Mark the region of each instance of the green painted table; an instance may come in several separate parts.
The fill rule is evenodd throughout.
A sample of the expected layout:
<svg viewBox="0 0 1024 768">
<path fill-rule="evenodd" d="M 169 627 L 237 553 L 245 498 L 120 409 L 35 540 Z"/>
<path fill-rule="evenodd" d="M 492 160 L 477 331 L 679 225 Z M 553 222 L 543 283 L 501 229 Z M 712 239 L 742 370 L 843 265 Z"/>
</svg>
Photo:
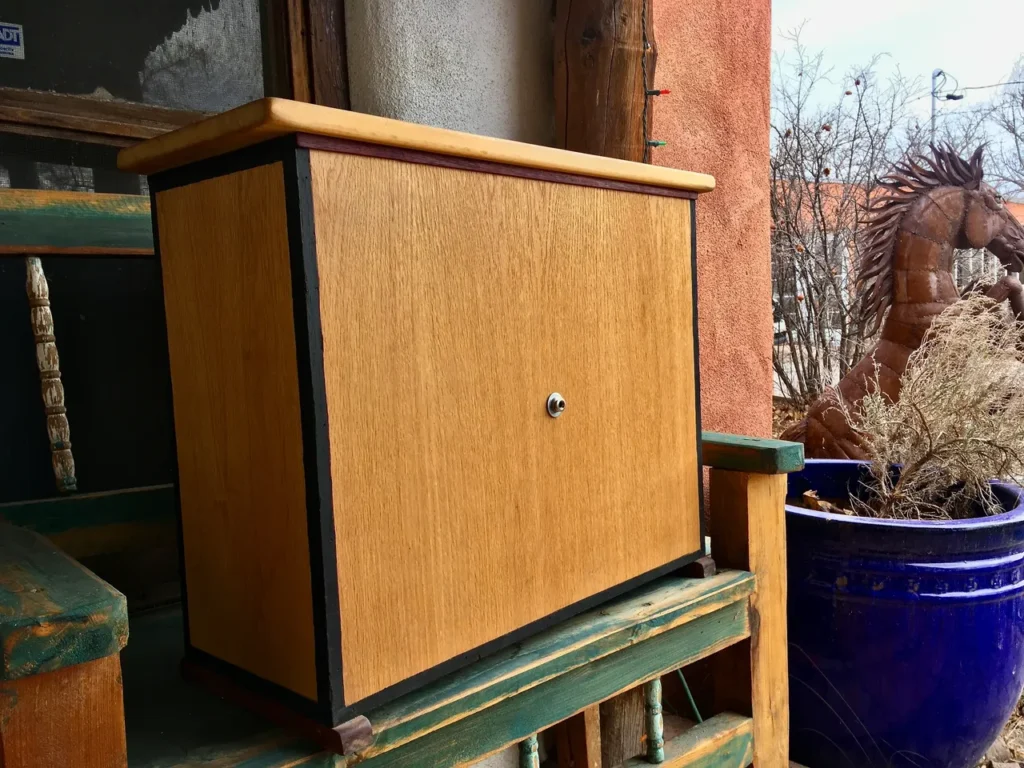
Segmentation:
<svg viewBox="0 0 1024 768">
<path fill-rule="evenodd" d="M 649 694 L 661 675 L 750 637 L 748 602 L 755 584 L 752 574 L 727 570 L 707 579 L 665 578 L 591 612 L 575 618 L 369 714 L 373 737 L 348 756 L 326 753 L 311 741 L 285 733 L 257 717 L 179 679 L 178 662 L 182 655 L 180 611 L 171 608 L 132 618 L 132 641 L 122 654 L 130 768 L 164 768 L 187 765 L 256 767 L 327 766 L 338 768 L 360 764 L 367 768 L 463 765 L 512 745 L 522 744 L 522 765 L 531 766 L 536 733 L 618 693 L 647 683 Z M 752 761 L 752 720 L 723 712 L 663 744 L 664 765 L 742 768 Z"/>
</svg>

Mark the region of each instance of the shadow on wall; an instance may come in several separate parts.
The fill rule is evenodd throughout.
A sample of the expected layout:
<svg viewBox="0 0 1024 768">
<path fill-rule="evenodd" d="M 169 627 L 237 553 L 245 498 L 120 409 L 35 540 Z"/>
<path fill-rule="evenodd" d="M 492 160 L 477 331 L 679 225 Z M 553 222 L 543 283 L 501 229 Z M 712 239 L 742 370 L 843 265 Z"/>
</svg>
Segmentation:
<svg viewBox="0 0 1024 768">
<path fill-rule="evenodd" d="M 407 121 L 550 146 L 554 141 L 553 66 L 553 3 L 549 0 L 440 0 L 397 3 L 392 0 L 349 0 L 345 3 L 351 109 Z"/>
</svg>

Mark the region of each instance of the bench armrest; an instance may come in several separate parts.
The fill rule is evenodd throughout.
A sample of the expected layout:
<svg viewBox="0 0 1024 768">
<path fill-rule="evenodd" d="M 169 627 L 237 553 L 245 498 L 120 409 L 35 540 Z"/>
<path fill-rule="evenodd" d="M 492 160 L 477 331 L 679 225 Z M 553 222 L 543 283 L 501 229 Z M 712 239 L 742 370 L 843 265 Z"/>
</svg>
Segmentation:
<svg viewBox="0 0 1024 768">
<path fill-rule="evenodd" d="M 778 474 L 794 472 L 804 468 L 804 450 L 802 444 L 772 439 L 765 439 L 705 431 L 702 435 L 702 460 L 704 465 L 713 468 L 760 474 Z"/>
</svg>

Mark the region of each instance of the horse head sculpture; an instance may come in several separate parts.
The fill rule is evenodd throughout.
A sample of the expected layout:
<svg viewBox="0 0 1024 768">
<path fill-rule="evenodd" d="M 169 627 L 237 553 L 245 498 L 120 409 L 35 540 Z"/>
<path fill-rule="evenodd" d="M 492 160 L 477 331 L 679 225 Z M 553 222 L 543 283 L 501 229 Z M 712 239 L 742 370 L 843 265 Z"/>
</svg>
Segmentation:
<svg viewBox="0 0 1024 768">
<path fill-rule="evenodd" d="M 834 395 L 823 397 L 812 405 L 805 419 L 784 432 L 783 438 L 804 443 L 807 457 L 826 458 L 865 458 L 858 435 L 834 403 L 836 394 L 854 409 L 867 392 L 877 386 L 890 399 L 899 398 L 900 382 L 910 354 L 920 346 L 936 316 L 961 298 L 953 277 L 954 250 L 967 248 L 988 249 L 1010 274 L 1024 270 L 1024 229 L 1006 208 L 999 192 L 983 181 L 982 147 L 966 161 L 950 148 L 931 148 L 931 156 L 920 156 L 897 164 L 892 173 L 879 182 L 884 194 L 868 206 L 864 225 L 859 234 L 860 266 L 858 284 L 868 336 L 882 329 L 875 347 L 841 380 Z M 1024 291 L 1016 278 L 1008 275 L 986 289 L 986 294 L 997 301 L 1008 299 L 1019 318 L 1024 318 Z"/>
</svg>

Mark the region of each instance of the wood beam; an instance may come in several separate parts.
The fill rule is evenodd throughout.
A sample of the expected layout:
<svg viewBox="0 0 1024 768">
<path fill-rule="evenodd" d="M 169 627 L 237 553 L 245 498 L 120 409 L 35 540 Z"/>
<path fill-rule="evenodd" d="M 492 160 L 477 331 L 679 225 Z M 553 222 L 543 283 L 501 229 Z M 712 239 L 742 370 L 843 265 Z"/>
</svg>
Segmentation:
<svg viewBox="0 0 1024 768">
<path fill-rule="evenodd" d="M 264 92 L 266 96 L 276 96 L 343 109 L 349 108 L 349 98 L 345 31 L 344 0 L 261 0 L 261 21 L 264 55 Z"/>
<path fill-rule="evenodd" d="M 789 747 L 789 692 L 786 602 L 787 590 L 786 578 L 785 501 L 787 479 L 785 474 L 757 474 L 713 468 L 710 474 L 710 528 L 713 556 L 718 566 L 749 571 L 756 577 L 757 587 L 751 598 L 751 638 L 714 656 L 715 710 L 727 710 L 751 716 L 753 723 L 753 758 L 757 768 L 787 768 Z"/>
<path fill-rule="evenodd" d="M 169 109 L 134 103 L 11 88 L 0 88 L 0 129 L 17 133 L 93 143 L 122 145 L 153 137 L 196 121 L 203 117 L 203 113 Z"/>
<path fill-rule="evenodd" d="M 653 24 L 653 0 L 558 0 L 556 7 L 555 47 L 555 93 L 557 145 L 565 149 L 636 161 L 647 161 L 653 105 L 645 90 L 654 88 L 657 55 Z M 645 38 L 649 46 L 645 52 Z"/>
<path fill-rule="evenodd" d="M 601 768 L 601 742 L 599 705 L 593 705 L 555 726 L 558 768 Z"/>
</svg>

